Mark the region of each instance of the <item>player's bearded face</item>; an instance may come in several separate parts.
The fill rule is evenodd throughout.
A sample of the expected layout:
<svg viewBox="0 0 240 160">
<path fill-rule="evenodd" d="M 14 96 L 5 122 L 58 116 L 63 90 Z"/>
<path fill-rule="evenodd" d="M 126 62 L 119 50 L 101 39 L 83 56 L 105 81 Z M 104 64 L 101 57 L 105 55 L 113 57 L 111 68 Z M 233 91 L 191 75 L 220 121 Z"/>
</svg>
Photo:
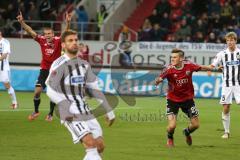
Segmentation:
<svg viewBox="0 0 240 160">
<path fill-rule="evenodd" d="M 78 43 L 78 39 L 77 35 L 70 35 L 65 38 L 65 43 L 63 45 L 63 49 L 64 47 L 66 51 L 71 54 L 77 54 L 78 52 L 79 47 Z"/>
<path fill-rule="evenodd" d="M 181 65 L 182 60 L 183 60 L 178 53 L 172 53 L 171 58 L 171 63 L 173 66 L 177 66 Z"/>
<path fill-rule="evenodd" d="M 236 40 L 234 38 L 228 37 L 230 38 L 226 38 L 226 40 L 227 46 L 231 49 L 229 50 L 234 50 L 236 46 Z"/>
</svg>

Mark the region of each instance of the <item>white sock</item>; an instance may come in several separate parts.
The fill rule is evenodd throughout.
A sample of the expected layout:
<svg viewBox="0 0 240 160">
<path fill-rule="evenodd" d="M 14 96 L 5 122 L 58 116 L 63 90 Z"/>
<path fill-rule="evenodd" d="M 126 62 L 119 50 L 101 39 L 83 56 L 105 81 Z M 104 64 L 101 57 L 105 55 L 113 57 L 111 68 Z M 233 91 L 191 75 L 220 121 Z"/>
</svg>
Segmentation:
<svg viewBox="0 0 240 160">
<path fill-rule="evenodd" d="M 86 149 L 86 154 L 83 160 L 102 160 L 97 150 L 97 148 L 89 148 L 91 149 Z"/>
<path fill-rule="evenodd" d="M 12 104 L 17 104 L 17 101 L 15 92 L 13 88 L 11 86 L 8 90 L 8 94 L 10 94 L 12 100 Z"/>
<path fill-rule="evenodd" d="M 226 114 L 225 115 L 222 111 L 222 121 L 225 132 L 226 133 L 230 133 L 230 112 Z"/>
</svg>

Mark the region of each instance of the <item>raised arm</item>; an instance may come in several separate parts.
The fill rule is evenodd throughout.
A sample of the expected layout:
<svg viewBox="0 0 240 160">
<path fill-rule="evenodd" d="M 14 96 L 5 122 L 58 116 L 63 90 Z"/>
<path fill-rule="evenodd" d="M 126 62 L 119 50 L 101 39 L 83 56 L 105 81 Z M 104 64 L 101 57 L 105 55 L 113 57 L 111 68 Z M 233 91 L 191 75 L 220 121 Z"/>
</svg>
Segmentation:
<svg viewBox="0 0 240 160">
<path fill-rule="evenodd" d="M 18 13 L 20 14 L 16 17 L 18 21 L 27 33 L 31 35 L 34 39 L 37 37 L 37 34 L 30 26 L 25 23 L 21 12 Z"/>
<path fill-rule="evenodd" d="M 71 13 L 66 12 L 65 16 L 66 26 L 64 31 L 66 31 L 70 29 L 70 24 L 72 16 Z"/>
</svg>

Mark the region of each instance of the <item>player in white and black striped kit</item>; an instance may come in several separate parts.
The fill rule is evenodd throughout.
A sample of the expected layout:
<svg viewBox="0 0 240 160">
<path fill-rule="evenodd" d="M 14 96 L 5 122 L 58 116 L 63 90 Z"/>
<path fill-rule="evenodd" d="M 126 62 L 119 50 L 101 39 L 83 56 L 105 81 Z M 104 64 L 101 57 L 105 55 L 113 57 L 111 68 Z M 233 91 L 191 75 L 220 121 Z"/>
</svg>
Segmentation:
<svg viewBox="0 0 240 160">
<path fill-rule="evenodd" d="M 240 50 L 237 46 L 237 37 L 236 33 L 232 32 L 230 32 L 226 34 L 225 38 L 227 45 L 227 49 L 220 51 L 216 56 L 212 64 L 210 65 L 213 67 L 222 66 L 223 73 L 222 78 L 223 81 L 222 86 L 222 93 L 220 103 L 221 104 L 223 105 L 222 120 L 225 132 L 224 133 L 222 137 L 222 138 L 226 139 L 229 138 L 230 132 L 230 106 L 232 103 L 232 99 L 234 95 L 237 104 L 240 104 Z"/>
<path fill-rule="evenodd" d="M 104 147 L 102 134 L 102 130 L 100 125 L 95 117 L 92 113 L 97 110 L 90 110 L 88 105 L 85 101 L 85 88 L 92 90 L 91 94 L 99 100 L 105 111 L 109 125 L 110 127 L 114 121 L 115 117 L 114 113 L 111 108 L 104 96 L 98 89 L 97 77 L 94 75 L 88 62 L 83 60 L 77 56 L 78 50 L 78 41 L 77 32 L 70 30 L 63 32 L 61 39 L 62 43 L 62 47 L 65 51 L 64 55 L 63 55 L 53 62 L 50 71 L 49 75 L 46 82 L 47 88 L 47 94 L 51 100 L 57 104 L 61 121 L 69 131 L 72 134 L 73 142 L 76 143 L 82 142 L 86 150 L 86 154 L 83 160 L 101 160 L 100 152 L 102 154 Z"/>
<path fill-rule="evenodd" d="M 10 43 L 7 39 L 3 38 L 2 34 L 3 34 L 1 30 L 0 33 L 0 82 L 2 82 L 7 90 L 8 90 L 8 94 L 10 95 L 12 100 L 12 105 L 10 106 L 14 109 L 18 108 L 16 96 L 15 92 L 10 83 L 10 68 L 8 58 L 9 60 L 9 54 L 11 54 L 10 47 Z"/>
</svg>

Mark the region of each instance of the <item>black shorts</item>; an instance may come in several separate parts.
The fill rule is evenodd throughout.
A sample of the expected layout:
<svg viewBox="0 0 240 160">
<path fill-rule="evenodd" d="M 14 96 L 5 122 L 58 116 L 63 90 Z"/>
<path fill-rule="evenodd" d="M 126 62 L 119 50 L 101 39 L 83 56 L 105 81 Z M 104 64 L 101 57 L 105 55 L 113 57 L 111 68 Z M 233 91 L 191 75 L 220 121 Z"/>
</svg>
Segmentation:
<svg viewBox="0 0 240 160">
<path fill-rule="evenodd" d="M 195 105 L 194 101 L 193 100 L 193 99 L 182 102 L 175 102 L 168 99 L 167 98 L 167 103 L 166 114 L 168 115 L 172 114 L 177 115 L 179 111 L 179 108 L 181 108 L 182 112 L 183 112 L 190 118 L 195 117 L 199 115 L 199 112 Z"/>
<path fill-rule="evenodd" d="M 42 87 L 44 90 L 46 87 L 46 86 L 45 82 L 49 74 L 49 70 L 44 69 L 40 69 L 40 73 L 38 77 L 38 79 L 36 83 L 35 87 Z"/>
</svg>

